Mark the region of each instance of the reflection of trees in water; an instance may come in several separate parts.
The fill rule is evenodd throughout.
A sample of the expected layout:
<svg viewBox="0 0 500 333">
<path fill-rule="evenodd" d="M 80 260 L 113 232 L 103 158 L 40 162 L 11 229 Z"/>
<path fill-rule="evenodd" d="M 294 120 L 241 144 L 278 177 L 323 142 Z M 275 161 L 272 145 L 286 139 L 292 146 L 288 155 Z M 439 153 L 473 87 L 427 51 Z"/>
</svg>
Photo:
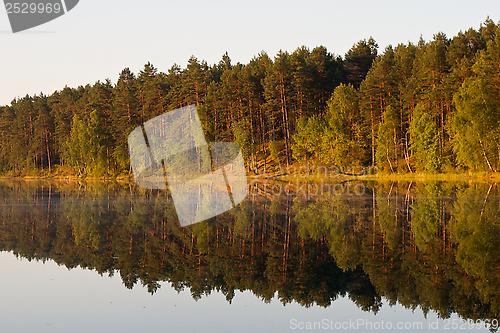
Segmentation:
<svg viewBox="0 0 500 333">
<path fill-rule="evenodd" d="M 500 245 L 497 239 L 500 234 L 498 188 L 488 184 L 463 185 L 436 183 L 421 184 L 409 183 L 392 184 L 388 183 L 374 186 L 365 201 L 347 197 L 326 198 L 314 203 L 298 203 L 294 207 L 299 233 L 315 239 L 324 239 L 339 267 L 347 271 L 361 266 L 363 272 L 368 275 L 379 296 L 387 298 L 391 304 L 399 303 L 408 308 L 420 307 L 425 311 L 434 310 L 444 318 L 455 312 L 465 318 L 477 319 L 496 318 L 500 312 L 499 299 L 496 293 L 500 285 L 498 270 L 500 257 Z"/>
<path fill-rule="evenodd" d="M 184 228 L 179 227 L 171 199 L 163 192 L 142 190 L 125 183 L 94 183 L 80 184 L 7 182 L 0 185 L 0 248 L 30 259 L 51 259 L 70 268 L 79 266 L 94 269 L 101 274 L 119 273 L 127 289 L 141 282 L 153 294 L 161 281 L 169 281 L 177 291 L 188 287 L 196 300 L 214 290 L 223 292 L 230 302 L 236 290 L 249 290 L 266 302 L 277 295 L 283 304 L 295 301 L 304 306 L 314 305 L 327 306 L 338 297 L 348 295 L 362 310 L 378 312 L 383 296 L 392 304 L 399 303 L 408 308 L 421 307 L 424 311 L 435 310 L 444 318 L 455 312 L 465 318 L 477 319 L 496 318 L 500 312 L 499 298 L 496 293 L 500 284 L 500 249 L 498 239 L 500 233 L 498 187 L 490 184 L 406 183 L 368 184 L 365 196 L 324 197 L 315 201 L 248 199 L 236 208 L 216 218 Z"/>
<path fill-rule="evenodd" d="M 500 282 L 500 245 L 499 241 L 500 227 L 499 213 L 500 209 L 497 185 L 481 186 L 481 196 L 475 196 L 477 190 L 473 187 L 461 188 L 457 200 L 454 204 L 454 215 L 451 227 L 453 241 L 458 244 L 455 254 L 455 260 L 465 274 L 472 277 L 472 288 L 476 290 L 481 303 L 488 303 L 495 312 L 500 313 L 500 300 L 498 293 Z"/>
</svg>

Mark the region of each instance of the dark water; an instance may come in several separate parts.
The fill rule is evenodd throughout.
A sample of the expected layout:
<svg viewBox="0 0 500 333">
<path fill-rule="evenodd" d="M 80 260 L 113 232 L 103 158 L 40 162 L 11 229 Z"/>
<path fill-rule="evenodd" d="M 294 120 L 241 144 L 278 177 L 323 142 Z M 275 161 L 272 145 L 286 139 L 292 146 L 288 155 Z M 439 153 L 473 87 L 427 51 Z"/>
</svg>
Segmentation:
<svg viewBox="0 0 500 333">
<path fill-rule="evenodd" d="M 247 199 L 236 208 L 208 221 L 180 228 L 170 195 L 161 191 L 142 190 L 128 183 L 82 182 L 38 182 L 4 181 L 0 183 L 0 314 L 0 332 L 78 332 L 99 331 L 187 332 L 390 331 L 404 332 L 471 331 L 496 330 L 500 313 L 500 194 L 495 183 L 425 183 L 340 183 L 328 188 L 314 185 L 275 183 L 254 183 Z"/>
</svg>

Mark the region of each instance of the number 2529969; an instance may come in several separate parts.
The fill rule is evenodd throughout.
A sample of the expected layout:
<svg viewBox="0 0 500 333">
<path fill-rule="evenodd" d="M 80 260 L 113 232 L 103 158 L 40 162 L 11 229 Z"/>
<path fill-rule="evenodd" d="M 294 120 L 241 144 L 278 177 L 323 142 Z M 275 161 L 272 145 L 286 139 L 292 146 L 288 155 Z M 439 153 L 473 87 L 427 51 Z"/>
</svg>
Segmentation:
<svg viewBox="0 0 500 333">
<path fill-rule="evenodd" d="M 63 9 L 60 3 L 6 3 L 5 6 L 8 14 L 24 14 L 45 13 L 49 14 L 54 13 L 60 13 Z"/>
</svg>

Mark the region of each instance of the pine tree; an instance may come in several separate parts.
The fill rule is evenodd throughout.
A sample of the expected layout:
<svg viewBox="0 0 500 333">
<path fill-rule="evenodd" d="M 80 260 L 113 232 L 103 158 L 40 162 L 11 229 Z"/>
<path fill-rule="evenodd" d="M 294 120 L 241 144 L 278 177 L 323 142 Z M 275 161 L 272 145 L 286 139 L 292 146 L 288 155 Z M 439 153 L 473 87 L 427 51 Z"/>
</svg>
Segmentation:
<svg viewBox="0 0 500 333">
<path fill-rule="evenodd" d="M 316 114 L 322 114 L 330 97 L 334 90 L 342 81 L 342 60 L 339 55 L 336 59 L 333 54 L 327 51 L 326 47 L 322 46 L 317 46 L 311 52 L 309 58 L 309 67 L 311 68 L 313 76 L 312 85 L 311 96 L 310 98 L 313 112 Z"/>
<path fill-rule="evenodd" d="M 33 106 L 33 97 L 27 95 L 23 98 L 15 100 L 10 104 L 15 114 L 15 118 L 11 128 L 12 132 L 12 155 L 11 160 L 14 162 L 14 171 L 33 172 L 36 168 L 36 157 L 34 141 L 34 137 L 35 129 L 34 125 L 37 116 Z"/>
<path fill-rule="evenodd" d="M 414 73 L 411 84 L 415 93 L 418 102 L 422 103 L 428 110 L 435 113 L 431 116 L 437 120 L 440 133 L 440 155 L 443 159 L 446 154 L 446 144 L 448 140 L 445 131 L 448 115 L 451 109 L 451 99 L 447 99 L 444 82 L 449 70 L 449 66 L 446 59 L 447 49 L 450 43 L 446 35 L 442 33 L 434 34 L 434 40 L 426 44 L 421 43 L 418 47 L 414 69 Z"/>
<path fill-rule="evenodd" d="M 52 155 L 54 150 L 53 146 L 54 142 L 53 132 L 54 134 L 54 120 L 50 113 L 47 96 L 42 95 L 34 97 L 33 107 L 36 115 L 36 119 L 34 125 L 35 130 L 33 139 L 34 143 L 33 147 L 36 151 L 35 154 L 37 161 L 36 163 L 39 168 L 43 169 L 47 167 L 49 172 L 52 172 L 53 159 Z"/>
<path fill-rule="evenodd" d="M 115 144 L 116 143 L 112 153 L 114 161 L 116 161 L 119 172 L 124 172 L 130 168 L 127 144 L 127 138 L 131 131 L 140 125 L 140 119 L 138 111 L 137 90 L 137 85 L 135 75 L 126 67 L 120 74 L 118 81 L 113 90 L 112 109 L 113 116 L 111 117 L 112 127 L 112 133 Z"/>
<path fill-rule="evenodd" d="M 398 165 L 398 143 L 400 123 L 397 112 L 393 107 L 389 105 L 383 114 L 383 119 L 378 129 L 376 157 L 377 166 L 383 170 L 389 170 L 393 173 L 397 171 Z"/>
<path fill-rule="evenodd" d="M 265 116 L 265 101 L 263 82 L 267 71 L 272 65 L 272 61 L 265 52 L 261 52 L 258 56 L 255 57 L 245 66 L 246 82 L 248 86 L 247 91 L 249 95 L 248 97 L 250 114 L 252 115 L 253 123 L 254 135 L 252 135 L 252 140 L 259 143 L 262 147 L 265 147 L 266 137 L 269 133 L 270 125 Z"/>
<path fill-rule="evenodd" d="M 13 138 L 12 125 L 15 118 L 15 114 L 13 108 L 9 106 L 0 107 L 0 137 L 3 139 L 0 143 L 0 172 L 7 172 L 11 171 L 14 165 L 13 162 L 13 147 L 12 142 Z"/>
<path fill-rule="evenodd" d="M 310 50 L 304 46 L 302 46 L 294 51 L 290 56 L 290 66 L 292 70 L 292 77 L 293 75 L 292 83 L 294 92 L 293 94 L 293 98 L 290 104 L 294 109 L 298 117 L 306 117 L 312 114 L 313 110 L 312 99 L 312 84 L 314 79 L 312 69 L 309 64 Z"/>
<path fill-rule="evenodd" d="M 54 92 L 48 99 L 50 110 L 51 108 L 51 114 L 54 119 L 54 149 L 53 160 L 55 164 L 65 165 L 65 161 L 63 155 L 64 147 L 71 130 L 73 116 L 77 113 L 77 106 L 79 101 L 85 92 L 85 88 L 81 86 L 76 89 L 65 87 L 63 90 Z"/>
<path fill-rule="evenodd" d="M 287 52 L 279 51 L 275 58 L 273 65 L 269 68 L 263 81 L 264 93 L 266 100 L 266 114 L 272 128 L 270 140 L 283 139 L 285 143 L 285 151 L 287 166 L 290 162 L 291 153 L 290 144 L 291 133 L 293 129 L 290 120 L 292 119 L 290 102 L 293 98 L 292 82 L 293 78 L 290 62 L 290 57 Z M 277 132 L 279 129 L 281 133 Z"/>
<path fill-rule="evenodd" d="M 167 93 L 163 86 L 164 84 L 164 77 L 158 73 L 158 71 L 149 61 L 140 72 L 136 80 L 137 85 L 137 95 L 140 118 L 141 123 L 145 122 L 155 117 L 168 111 L 167 106 L 167 102 L 165 97 Z"/>
<path fill-rule="evenodd" d="M 181 79 L 182 77 L 182 87 L 181 91 L 183 98 L 183 106 L 191 104 L 201 105 L 203 99 L 206 94 L 207 88 L 210 82 L 210 71 L 206 61 L 199 62 L 196 57 L 192 56 L 189 60 L 186 70 L 182 72 Z"/>
<path fill-rule="evenodd" d="M 349 83 L 351 83 L 354 87 L 358 88 L 364 79 L 372 65 L 372 63 L 377 56 L 378 45 L 371 36 L 368 41 L 364 40 L 359 41 L 357 44 L 353 45 L 351 49 L 346 53 L 345 57 L 344 80 Z"/>
<path fill-rule="evenodd" d="M 401 140 L 400 144 L 402 153 L 405 160 L 406 167 L 409 172 L 413 172 L 410 165 L 410 156 L 409 145 L 410 137 L 409 128 L 412 114 L 416 104 L 416 99 L 415 94 L 410 84 L 415 59 L 416 49 L 415 45 L 410 43 L 407 45 L 399 44 L 394 51 L 394 65 L 392 71 L 393 79 L 397 87 L 396 91 L 397 97 L 394 106 L 399 112 Z"/>
<path fill-rule="evenodd" d="M 363 112 L 365 132 L 371 141 L 371 164 L 374 165 L 376 158 L 375 156 L 378 127 L 382 119 L 382 114 L 384 113 L 387 106 L 397 107 L 397 88 L 393 78 L 394 52 L 390 45 L 385 51 L 384 54 L 376 58 L 365 79 L 361 84 L 359 89 L 360 95 L 360 108 Z"/>
</svg>

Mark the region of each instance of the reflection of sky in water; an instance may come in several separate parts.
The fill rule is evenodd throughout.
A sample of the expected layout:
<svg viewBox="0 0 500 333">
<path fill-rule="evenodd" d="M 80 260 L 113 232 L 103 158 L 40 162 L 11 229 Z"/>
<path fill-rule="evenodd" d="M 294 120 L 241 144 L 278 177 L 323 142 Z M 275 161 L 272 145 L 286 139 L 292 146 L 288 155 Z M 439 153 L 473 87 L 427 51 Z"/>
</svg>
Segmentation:
<svg viewBox="0 0 500 333">
<path fill-rule="evenodd" d="M 284 307 L 276 297 L 268 305 L 249 292 L 238 292 L 230 305 L 221 293 L 213 292 L 210 296 L 194 301 L 188 290 L 178 293 L 165 282 L 155 295 L 150 295 L 145 288 L 137 286 L 132 290 L 125 289 L 119 276 L 112 277 L 100 276 L 93 271 L 78 269 L 69 270 L 50 261 L 46 263 L 16 259 L 11 253 L 1 252 L 0 257 L 0 296 L 0 333 L 21 332 L 202 332 L 268 332 L 313 331 L 305 329 L 291 329 L 300 323 L 329 321 L 345 323 L 351 321 L 362 320 L 373 324 L 390 321 L 395 325 L 399 322 L 407 323 L 422 322 L 423 329 L 414 331 L 423 332 L 434 332 L 443 331 L 445 322 L 439 319 L 439 330 L 429 329 L 429 321 L 434 323 L 438 320 L 435 314 L 431 312 L 425 320 L 420 308 L 414 311 L 406 309 L 399 305 L 391 307 L 385 303 L 378 315 L 361 310 L 347 298 L 339 298 L 327 309 L 316 306 L 305 308 L 294 302 Z M 357 329 L 339 330 L 350 332 L 369 332 L 364 325 Z M 314 331 L 340 331 L 333 329 L 318 329 Z M 415 330 L 393 330 L 407 333 Z M 451 319 L 459 320 L 457 315 L 452 315 Z M 474 328 L 474 332 L 485 331 Z M 444 331 L 451 332 L 455 331 L 450 329 Z"/>
</svg>

